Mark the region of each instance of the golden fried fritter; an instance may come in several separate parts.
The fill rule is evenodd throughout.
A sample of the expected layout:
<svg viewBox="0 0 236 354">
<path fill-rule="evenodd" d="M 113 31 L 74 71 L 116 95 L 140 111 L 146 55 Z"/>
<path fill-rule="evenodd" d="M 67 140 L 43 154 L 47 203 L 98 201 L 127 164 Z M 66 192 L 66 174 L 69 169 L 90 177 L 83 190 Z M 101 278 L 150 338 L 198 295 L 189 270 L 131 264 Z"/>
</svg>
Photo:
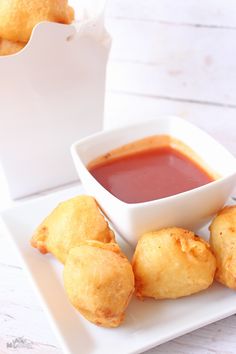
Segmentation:
<svg viewBox="0 0 236 354">
<path fill-rule="evenodd" d="M 132 263 L 135 276 L 135 282 L 136 294 L 139 298 L 150 297 L 157 299 L 173 299 L 192 294 L 208 288 L 213 282 L 216 266 L 216 260 L 210 249 L 209 244 L 189 231 L 179 228 L 174 227 L 144 234 L 139 241 L 136 248 Z"/>
<path fill-rule="evenodd" d="M 210 226 L 211 237 L 210 235 L 210 243 L 213 251 L 216 257 L 217 265 L 216 275 L 215 276 L 216 280 L 230 288 L 236 289 L 236 206 L 229 206 L 222 209 L 214 219 Z"/>
<path fill-rule="evenodd" d="M 106 244 L 96 241 L 86 241 L 75 248 L 71 249 L 67 258 L 64 270 L 64 286 L 70 301 L 75 308 L 88 320 L 93 323 L 106 327 L 116 327 L 120 325 L 124 318 L 124 313 L 134 291 L 134 277 L 131 265 L 128 260 L 121 251 L 118 245 L 113 243 Z"/>
<path fill-rule="evenodd" d="M 50 252 L 59 260 L 63 263 L 65 263 L 67 255 L 70 249 L 78 245 L 81 241 L 90 240 L 96 240 L 107 243 L 114 242 L 114 233 L 110 230 L 109 226 L 104 217 L 101 213 L 95 199 L 89 196 L 78 196 L 67 201 L 60 203 L 57 208 L 53 210 L 51 214 L 47 217 L 37 229 L 31 240 L 31 245 L 39 250 L 43 254 Z"/>
<path fill-rule="evenodd" d="M 14 42 L 3 39 L 0 38 L 0 56 L 10 55 L 14 54 L 18 52 L 25 47 L 25 43 L 19 42 Z"/>
<path fill-rule="evenodd" d="M 74 12 L 72 8 L 68 6 L 68 0 L 0 0 L 0 37 L 15 42 L 27 42 L 31 35 L 33 29 L 35 25 L 42 21 L 48 21 L 68 24 L 72 22 L 74 18 Z"/>
</svg>

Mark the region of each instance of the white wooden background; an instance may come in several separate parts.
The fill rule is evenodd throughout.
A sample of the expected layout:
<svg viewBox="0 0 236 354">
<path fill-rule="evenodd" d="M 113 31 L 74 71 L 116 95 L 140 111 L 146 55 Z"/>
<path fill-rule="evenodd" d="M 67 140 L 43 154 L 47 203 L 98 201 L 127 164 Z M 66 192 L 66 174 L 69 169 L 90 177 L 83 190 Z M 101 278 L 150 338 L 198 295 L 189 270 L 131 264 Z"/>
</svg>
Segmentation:
<svg viewBox="0 0 236 354">
<path fill-rule="evenodd" d="M 106 127 L 112 127 L 127 123 L 152 118 L 160 114 L 177 114 L 193 122 L 212 134 L 236 155 L 236 0 L 109 0 L 107 12 L 107 26 L 113 37 L 113 44 L 108 71 L 106 107 Z M 7 240 L 0 236 L 0 354 L 18 353 L 23 354 L 62 354 L 54 335 L 17 259 Z M 212 354 L 236 354 L 236 317 L 233 316 L 167 343 L 147 353 L 152 354 Z M 13 350 L 6 348 L 6 343 L 21 335 L 33 342 L 33 349 Z"/>
<path fill-rule="evenodd" d="M 108 15 L 107 26 L 114 39 L 111 55 L 111 61 L 108 68 L 108 92 L 106 104 L 106 126 L 116 126 L 127 122 L 151 118 L 161 114 L 176 114 L 195 123 L 210 133 L 236 154 L 236 6 L 235 0 L 109 0 L 108 5 Z"/>
</svg>

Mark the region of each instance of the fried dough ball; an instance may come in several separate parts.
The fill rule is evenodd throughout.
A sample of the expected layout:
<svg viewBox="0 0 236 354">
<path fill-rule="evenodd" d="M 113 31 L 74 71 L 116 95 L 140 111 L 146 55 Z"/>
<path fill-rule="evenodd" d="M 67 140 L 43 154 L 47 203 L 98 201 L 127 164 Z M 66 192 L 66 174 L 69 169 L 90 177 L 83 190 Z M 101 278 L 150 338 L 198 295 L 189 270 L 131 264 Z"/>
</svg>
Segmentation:
<svg viewBox="0 0 236 354">
<path fill-rule="evenodd" d="M 173 227 L 147 233 L 142 236 L 137 245 L 132 263 L 135 276 L 136 288 L 136 295 L 140 298 L 149 297 L 157 299 L 173 299 L 193 294 L 209 287 L 213 282 L 216 266 L 216 261 L 214 256 L 211 251 L 208 243 L 197 236 L 193 232 L 178 228 Z"/>
<path fill-rule="evenodd" d="M 64 269 L 64 286 L 71 303 L 86 319 L 95 324 L 107 327 L 118 327 L 124 319 L 124 312 L 128 305 L 134 291 L 134 277 L 131 265 L 128 260 L 121 251 L 118 245 L 114 243 L 107 244 L 96 241 L 86 241 L 70 251 Z"/>
<path fill-rule="evenodd" d="M 216 280 L 230 288 L 236 289 L 236 205 L 234 206 L 228 206 L 222 209 L 214 219 L 210 226 L 210 243 L 213 251 L 216 257 L 217 265 L 216 275 L 215 276 Z"/>
<path fill-rule="evenodd" d="M 14 42 L 3 39 L 0 38 L 0 56 L 10 55 L 14 54 L 18 52 L 25 47 L 25 43 L 19 42 Z"/>
<path fill-rule="evenodd" d="M 114 233 L 110 228 L 104 217 L 101 213 L 95 199 L 89 196 L 78 196 L 61 203 L 52 212 L 42 223 L 37 229 L 31 240 L 31 245 L 36 248 L 42 253 L 51 253 L 59 260 L 63 263 L 65 263 L 67 255 L 70 249 L 78 245 L 81 241 L 90 240 L 97 240 L 107 243 L 114 242 Z"/>
<path fill-rule="evenodd" d="M 35 25 L 42 21 L 48 21 L 68 24 L 72 22 L 74 18 L 74 12 L 72 8 L 68 6 L 68 0 L 0 0 L 0 37 L 15 42 L 27 42 Z"/>
</svg>

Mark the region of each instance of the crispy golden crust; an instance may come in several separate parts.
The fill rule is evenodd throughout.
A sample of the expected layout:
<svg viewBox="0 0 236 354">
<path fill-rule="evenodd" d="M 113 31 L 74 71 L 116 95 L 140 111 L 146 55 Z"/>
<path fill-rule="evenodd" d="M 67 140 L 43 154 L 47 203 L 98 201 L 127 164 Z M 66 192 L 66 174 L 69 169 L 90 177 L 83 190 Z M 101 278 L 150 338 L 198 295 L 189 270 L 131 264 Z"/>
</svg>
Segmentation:
<svg viewBox="0 0 236 354">
<path fill-rule="evenodd" d="M 68 0 L 0 0 L 0 37 L 15 42 L 27 42 L 31 35 L 33 29 L 35 25 L 42 21 L 48 21 L 68 24 L 72 22 L 74 18 L 74 12 L 72 8 L 68 6 Z"/>
<path fill-rule="evenodd" d="M 25 45 L 25 43 L 18 42 L 14 42 L 3 39 L 0 38 L 0 56 L 2 56 L 11 55 L 16 53 L 23 49 Z"/>
<path fill-rule="evenodd" d="M 207 288 L 212 284 L 216 267 L 216 262 L 208 243 L 191 232 L 180 228 L 174 228 L 174 227 L 144 234 L 139 241 L 135 251 L 132 264 L 135 277 L 135 281 L 136 295 L 141 299 L 147 297 L 151 297 L 157 299 L 177 298 L 198 292 Z"/>
<path fill-rule="evenodd" d="M 211 224 L 209 229 L 211 234 L 210 239 L 210 243 L 213 251 L 216 257 L 217 263 L 217 268 L 215 276 L 216 280 L 230 288 L 236 289 L 236 206 L 227 206 L 220 211 L 214 219 Z"/>
<path fill-rule="evenodd" d="M 96 241 L 85 241 L 75 248 L 71 249 L 66 262 L 63 275 L 64 277 L 64 286 L 70 301 L 75 308 L 88 320 L 94 324 L 106 327 L 116 327 L 120 325 L 124 319 L 124 313 L 134 291 L 134 277 L 131 265 L 120 249 L 118 245 L 113 243 L 106 244 Z"/>
<path fill-rule="evenodd" d="M 36 248 L 42 253 L 51 253 L 64 264 L 70 249 L 76 246 L 83 241 L 90 240 L 97 240 L 105 243 L 114 242 L 114 234 L 99 209 L 95 199 L 89 196 L 78 196 L 67 201 L 60 203 L 57 208 L 53 210 L 51 214 L 47 217 L 37 229 L 31 240 L 31 245 Z"/>
</svg>

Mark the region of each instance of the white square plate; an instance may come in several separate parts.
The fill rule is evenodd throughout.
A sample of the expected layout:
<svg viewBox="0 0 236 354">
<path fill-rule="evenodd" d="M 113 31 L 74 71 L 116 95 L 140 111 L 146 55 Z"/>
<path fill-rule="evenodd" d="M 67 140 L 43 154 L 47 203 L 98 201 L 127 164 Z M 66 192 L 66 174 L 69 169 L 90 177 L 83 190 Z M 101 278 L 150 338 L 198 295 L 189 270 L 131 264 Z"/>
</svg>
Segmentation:
<svg viewBox="0 0 236 354">
<path fill-rule="evenodd" d="M 209 289 L 201 293 L 181 299 L 160 301 L 148 300 L 141 302 L 134 298 L 127 310 L 125 323 L 118 329 L 108 329 L 100 328 L 84 320 L 68 302 L 62 283 L 62 266 L 50 255 L 44 256 L 30 246 L 29 241 L 33 231 L 46 215 L 55 207 L 57 203 L 84 192 L 80 186 L 55 193 L 23 204 L 3 212 L 2 218 L 6 226 L 9 238 L 13 241 L 18 252 L 41 300 L 42 304 L 57 335 L 64 352 L 69 354 L 129 354 L 140 353 L 148 349 L 235 313 L 236 309 L 236 293 L 216 283 Z M 129 257 L 132 253 L 132 248 L 117 235 L 118 242 Z M 208 238 L 208 232 L 206 228 L 198 233 Z"/>
</svg>

